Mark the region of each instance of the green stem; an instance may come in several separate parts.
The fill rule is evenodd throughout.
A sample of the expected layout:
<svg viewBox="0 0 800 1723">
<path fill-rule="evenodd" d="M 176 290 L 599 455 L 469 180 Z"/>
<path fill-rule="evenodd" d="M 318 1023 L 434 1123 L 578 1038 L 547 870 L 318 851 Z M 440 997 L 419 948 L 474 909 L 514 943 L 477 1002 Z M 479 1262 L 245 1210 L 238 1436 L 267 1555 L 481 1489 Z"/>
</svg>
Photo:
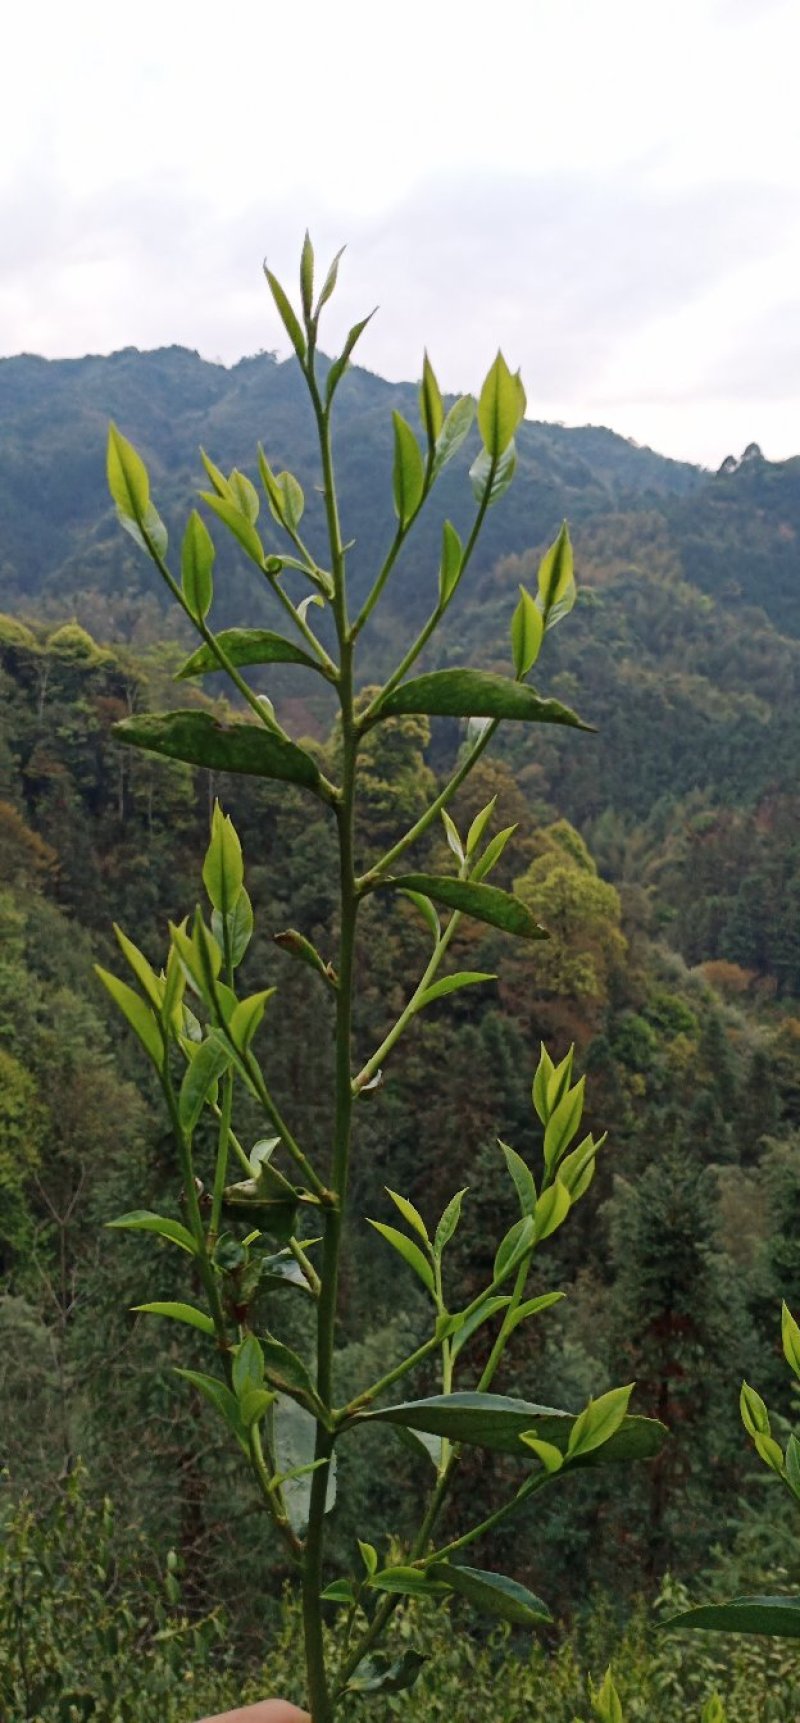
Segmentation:
<svg viewBox="0 0 800 1723">
<path fill-rule="evenodd" d="M 357 888 L 360 894 L 376 887 L 390 867 L 427 830 L 438 814 L 450 801 L 481 756 L 498 727 L 500 720 L 493 719 L 468 751 L 462 762 L 433 803 L 401 839 L 364 875 L 357 880 Z"/>
<path fill-rule="evenodd" d="M 249 1433 L 249 1441 L 251 1464 L 268 1511 L 275 1525 L 295 1558 L 302 1554 L 303 1546 L 293 1529 L 286 1513 L 281 1493 L 276 1487 L 265 1460 L 259 1427 L 255 1422 Z"/>
<path fill-rule="evenodd" d="M 351 1064 L 352 1009 L 355 935 L 358 902 L 354 876 L 354 834 L 355 780 L 358 739 L 354 716 L 353 646 L 348 622 L 344 552 L 336 498 L 329 416 L 319 394 L 311 359 L 307 377 L 316 417 L 323 473 L 323 483 L 334 586 L 333 606 L 340 652 L 339 689 L 342 729 L 343 773 L 341 797 L 336 810 L 339 840 L 340 920 L 335 1055 L 335 1119 L 329 1182 L 336 1204 L 326 1209 L 317 1322 L 317 1393 L 325 1408 L 331 1408 L 333 1393 L 333 1360 L 343 1214 L 347 1195 L 353 1100 Z M 334 1705 L 326 1674 L 320 1603 L 323 1577 L 324 1521 L 327 1502 L 327 1466 L 319 1466 L 312 1477 L 303 1579 L 303 1609 L 307 1676 L 312 1723 L 332 1723 Z M 331 1459 L 333 1434 L 318 1420 L 314 1459 Z"/>
<path fill-rule="evenodd" d="M 223 1078 L 222 1106 L 220 1110 L 218 1140 L 212 1197 L 212 1207 L 207 1240 L 209 1252 L 213 1251 L 218 1236 L 223 1197 L 227 1176 L 228 1150 L 231 1133 L 231 1122 L 233 1098 L 233 1073 L 229 1070 Z"/>
<path fill-rule="evenodd" d="M 178 1150 L 189 1226 L 197 1246 L 196 1261 L 214 1325 L 218 1345 L 229 1386 L 231 1379 L 231 1356 L 226 1322 L 214 1269 L 210 1259 L 198 1198 L 194 1169 L 191 1141 L 184 1131 L 180 1122 L 177 1100 L 165 1053 L 165 1060 L 160 1076 Z"/>
<path fill-rule="evenodd" d="M 523 1259 L 519 1267 L 510 1303 L 503 1314 L 503 1319 L 486 1364 L 477 1385 L 477 1392 L 484 1392 L 488 1389 L 500 1363 L 513 1327 L 513 1317 L 523 1297 L 529 1273 L 532 1252 Z"/>
<path fill-rule="evenodd" d="M 523 1503 L 549 1483 L 556 1474 L 541 1471 L 533 1475 L 517 1492 L 513 1498 L 458 1538 L 425 1557 L 419 1558 L 416 1564 L 424 1569 L 433 1564 L 447 1559 L 453 1554 L 475 1541 L 487 1532 L 508 1519 Z"/>
<path fill-rule="evenodd" d="M 376 1051 L 353 1080 L 353 1094 L 358 1093 L 371 1081 L 419 1009 L 419 1002 L 436 973 L 461 919 L 461 912 L 456 911 L 451 917 L 446 928 L 437 941 L 428 964 L 415 990 L 400 1016 Z"/>
</svg>

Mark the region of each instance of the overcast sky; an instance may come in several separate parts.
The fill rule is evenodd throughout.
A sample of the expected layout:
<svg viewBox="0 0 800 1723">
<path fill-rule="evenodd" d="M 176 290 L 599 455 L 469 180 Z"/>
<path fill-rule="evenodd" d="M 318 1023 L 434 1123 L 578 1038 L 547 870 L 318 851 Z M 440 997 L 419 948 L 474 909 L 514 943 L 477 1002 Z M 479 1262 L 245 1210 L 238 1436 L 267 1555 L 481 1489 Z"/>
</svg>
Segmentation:
<svg viewBox="0 0 800 1723">
<path fill-rule="evenodd" d="M 445 387 L 474 388 L 498 344 L 523 372 L 532 417 L 604 424 L 671 454 L 714 466 L 755 438 L 772 459 L 800 452 L 800 201 L 800 0 L 428 0 L 192 1 L 39 0 L 6 19 L 0 77 L 0 354 L 33 351 L 56 357 L 178 342 L 226 363 L 263 348 L 287 349 L 260 274 L 262 258 L 291 279 L 306 222 L 321 255 L 349 244 L 323 347 L 330 349 L 357 316 L 381 303 L 360 350 L 363 364 L 393 379 L 416 377 L 426 343 Z"/>
</svg>

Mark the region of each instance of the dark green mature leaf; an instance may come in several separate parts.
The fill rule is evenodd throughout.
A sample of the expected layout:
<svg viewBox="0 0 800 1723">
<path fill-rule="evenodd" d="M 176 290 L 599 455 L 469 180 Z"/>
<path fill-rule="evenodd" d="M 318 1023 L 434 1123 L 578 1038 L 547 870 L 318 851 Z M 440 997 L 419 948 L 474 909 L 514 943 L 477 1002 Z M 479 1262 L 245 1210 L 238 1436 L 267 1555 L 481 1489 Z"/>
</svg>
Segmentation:
<svg viewBox="0 0 800 1723">
<path fill-rule="evenodd" d="M 519 721 L 562 724 L 584 730 L 591 730 L 572 710 L 555 700 L 541 697 L 530 687 L 493 672 L 463 668 L 453 668 L 428 673 L 401 684 L 380 701 L 372 724 L 388 716 L 412 714 L 452 716 L 465 718 L 482 717 Z"/>
<path fill-rule="evenodd" d="M 401 526 L 405 526 L 417 511 L 423 494 L 425 470 L 422 455 L 413 430 L 399 413 L 393 411 L 394 439 L 393 490 L 395 507 Z"/>
<path fill-rule="evenodd" d="M 565 1451 L 575 1416 L 559 1409 L 532 1404 L 516 1398 L 473 1392 L 465 1392 L 408 1402 L 362 1414 L 355 1421 L 382 1421 L 524 1458 L 524 1449 L 519 1441 L 523 1432 L 532 1433 Z M 593 1451 L 577 1464 L 594 1464 L 608 1461 L 652 1458 L 659 1452 L 667 1432 L 657 1420 L 629 1416 L 604 1448 Z"/>
<path fill-rule="evenodd" d="M 316 1398 L 314 1386 L 307 1368 L 301 1358 L 289 1348 L 271 1337 L 262 1341 L 262 1347 L 265 1375 L 270 1382 L 293 1396 L 298 1396 L 302 1399 L 314 1402 Z"/>
<path fill-rule="evenodd" d="M 146 1210 L 136 1210 L 127 1213 L 105 1224 L 108 1229 L 142 1231 L 152 1233 L 165 1238 L 177 1244 L 190 1254 L 197 1254 L 197 1243 L 188 1228 L 180 1222 Z"/>
<path fill-rule="evenodd" d="M 277 633 L 261 629 L 230 628 L 221 632 L 216 638 L 229 661 L 236 666 L 258 665 L 277 662 L 296 663 L 315 669 L 322 669 L 311 656 Z M 175 675 L 175 681 L 219 671 L 219 662 L 212 648 L 204 643 L 188 658 Z"/>
<path fill-rule="evenodd" d="M 537 940 L 549 938 L 547 931 L 539 925 L 526 905 L 512 894 L 493 886 L 448 877 L 423 874 L 402 875 L 380 883 L 401 889 L 415 891 L 449 908 L 469 915 L 522 938 Z"/>
<path fill-rule="evenodd" d="M 550 1622 L 552 1618 L 549 1608 L 541 1599 L 525 1587 L 507 1576 L 448 1563 L 435 1563 L 428 1570 L 434 1578 L 442 1581 L 449 1589 L 462 1595 L 481 1611 L 516 1625 L 531 1627 Z"/>
<path fill-rule="evenodd" d="M 800 1638 L 800 1597 L 745 1596 L 733 1599 L 723 1604 L 700 1606 L 670 1618 L 661 1625 L 668 1630 L 685 1629 L 745 1633 L 781 1638 Z"/>
<path fill-rule="evenodd" d="M 411 1687 L 417 1678 L 426 1659 L 413 1648 L 408 1648 L 393 1662 L 386 1653 L 377 1653 L 362 1660 L 348 1681 L 346 1691 L 367 1695 L 377 1693 L 388 1693 L 404 1691 Z"/>
<path fill-rule="evenodd" d="M 256 723 L 236 722 L 226 726 L 209 713 L 195 710 L 179 710 L 165 715 L 140 714 L 124 720 L 113 727 L 119 741 L 171 758 L 220 771 L 248 774 L 292 782 L 318 793 L 320 784 L 320 773 L 313 759 L 299 747 Z"/>
</svg>

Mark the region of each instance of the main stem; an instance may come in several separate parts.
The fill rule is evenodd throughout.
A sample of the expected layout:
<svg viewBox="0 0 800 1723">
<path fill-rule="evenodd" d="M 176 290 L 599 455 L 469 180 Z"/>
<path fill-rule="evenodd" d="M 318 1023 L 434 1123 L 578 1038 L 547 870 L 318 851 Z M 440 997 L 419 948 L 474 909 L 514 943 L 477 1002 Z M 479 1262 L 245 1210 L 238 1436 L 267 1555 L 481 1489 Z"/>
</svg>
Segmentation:
<svg viewBox="0 0 800 1723">
<path fill-rule="evenodd" d="M 333 603 L 340 651 L 339 686 L 342 732 L 343 767 L 341 797 L 336 808 L 339 843 L 340 885 L 340 923 L 335 1058 L 335 1118 L 329 1186 L 335 1202 L 326 1212 L 318 1307 L 317 1346 L 317 1393 L 326 1408 L 333 1404 L 333 1363 L 341 1241 L 347 1192 L 352 1113 L 351 1045 L 354 947 L 358 898 L 355 884 L 354 845 L 355 774 L 358 741 L 354 713 L 353 644 L 348 622 L 342 541 L 336 500 L 328 414 L 322 404 L 311 367 L 308 380 L 318 426 L 335 595 Z M 326 1463 L 313 1473 L 303 1573 L 303 1608 L 308 1697 L 313 1723 L 331 1723 L 335 1708 L 326 1676 L 320 1598 L 323 1577 L 324 1523 L 330 1466 Z M 318 1422 L 314 1459 L 331 1461 L 333 1434 Z"/>
</svg>

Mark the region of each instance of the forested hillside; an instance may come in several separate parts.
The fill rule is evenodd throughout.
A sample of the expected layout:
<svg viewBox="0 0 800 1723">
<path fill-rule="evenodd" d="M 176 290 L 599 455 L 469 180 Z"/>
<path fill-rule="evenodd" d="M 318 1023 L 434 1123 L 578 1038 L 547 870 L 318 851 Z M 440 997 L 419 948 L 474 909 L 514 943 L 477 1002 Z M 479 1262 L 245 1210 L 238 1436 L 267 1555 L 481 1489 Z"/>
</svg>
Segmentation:
<svg viewBox="0 0 800 1723">
<path fill-rule="evenodd" d="M 561 736 L 553 726 L 487 754 L 452 813 L 461 827 L 495 794 L 500 824 L 518 826 L 495 877 L 523 897 L 552 935 L 547 945 L 516 949 L 479 923 L 458 932 L 456 960 L 497 979 L 439 1002 L 407 1041 L 360 1113 L 355 1212 L 387 1219 L 387 1182 L 435 1219 L 455 1184 L 470 1186 L 455 1260 L 467 1296 L 487 1275 L 486 1243 L 515 1218 L 499 1175 L 496 1138 L 535 1151 L 529 1089 L 541 1037 L 561 1053 L 572 1041 L 587 1082 L 589 1127 L 610 1137 L 594 1187 L 552 1249 L 546 1279 L 569 1296 L 518 1336 L 502 1387 L 540 1401 L 575 1406 L 613 1381 L 638 1380 L 636 1409 L 663 1417 L 673 1436 L 652 1469 L 586 1480 L 496 1536 L 504 1565 L 575 1617 L 597 1587 L 621 1601 L 656 1591 L 667 1570 L 698 1588 L 711 1559 L 750 1584 L 787 1557 L 772 1499 L 756 1490 L 736 1405 L 740 1376 L 753 1373 L 775 1409 L 791 1411 L 777 1341 L 780 1297 L 800 1312 L 800 834 L 798 682 L 800 655 L 800 460 L 774 466 L 753 450 L 715 477 L 635 447 L 607 430 L 523 425 L 518 478 L 490 525 L 433 664 L 509 668 L 508 615 L 563 515 L 574 527 L 579 598 L 568 628 L 548 634 L 541 687 L 578 708 L 597 734 Z M 157 1565 L 174 1545 L 190 1610 L 225 1601 L 238 1645 L 259 1650 L 264 1592 L 277 1593 L 284 1570 L 219 1449 L 212 1417 L 177 1385 L 169 1363 L 192 1361 L 193 1335 L 165 1336 L 127 1311 L 139 1297 L 183 1297 L 187 1278 L 177 1253 L 102 1229 L 122 1210 L 180 1202 L 157 1094 L 93 977 L 92 962 L 110 960 L 115 919 L 160 963 L 167 924 L 193 909 L 213 796 L 233 814 L 242 837 L 257 925 L 246 981 L 282 989 L 270 1029 L 275 1086 L 308 1136 L 318 1137 L 332 1023 L 325 993 L 272 942 L 287 927 L 333 949 L 332 832 L 297 793 L 158 761 L 115 744 L 113 722 L 137 709 L 220 700 L 171 679 L 188 645 L 166 631 L 156 580 L 109 510 L 101 455 L 109 415 L 143 448 L 160 511 L 175 528 L 200 481 L 199 442 L 219 464 L 248 466 L 256 440 L 304 481 L 311 539 L 320 520 L 310 437 L 293 371 L 265 354 L 225 371 L 181 349 L 52 363 L 30 357 L 0 361 L 0 1211 L 0 1428 L 11 1493 L 30 1486 L 45 1500 L 82 1455 L 94 1494 L 113 1493 L 121 1523 L 143 1526 Z M 391 406 L 414 415 L 414 392 L 355 369 L 343 385 L 338 450 L 346 534 L 356 539 L 356 586 L 390 540 Z M 368 859 L 419 811 L 428 784 L 448 773 L 463 739 L 457 721 L 398 718 L 370 733 L 359 849 Z M 415 1343 L 422 1327 L 412 1281 L 402 1306 L 385 1245 L 363 1226 L 364 1270 L 344 1284 L 344 1386 Z M 423 946 L 412 908 L 382 899 L 364 914 L 358 1039 L 368 1052 L 399 1004 Z M 374 672 L 428 611 L 439 551 L 437 525 L 421 531 L 391 577 L 390 618 L 372 640 Z M 368 1507 L 373 1524 L 396 1527 L 400 1500 L 364 1437 L 348 1480 L 354 1520 L 337 1522 L 334 1550 L 348 1551 Z M 337 746 L 331 711 L 284 666 L 264 682 L 289 729 L 322 757 Z M 274 620 L 254 573 L 224 553 L 219 621 Z M 441 511 L 460 524 L 469 506 L 464 460 L 442 478 Z M 311 1325 L 304 1299 L 286 1288 L 281 1331 L 306 1342 Z M 505 1461 L 474 1460 L 474 1482 L 492 1505 Z M 418 866 L 443 862 L 443 835 L 418 846 Z"/>
</svg>

